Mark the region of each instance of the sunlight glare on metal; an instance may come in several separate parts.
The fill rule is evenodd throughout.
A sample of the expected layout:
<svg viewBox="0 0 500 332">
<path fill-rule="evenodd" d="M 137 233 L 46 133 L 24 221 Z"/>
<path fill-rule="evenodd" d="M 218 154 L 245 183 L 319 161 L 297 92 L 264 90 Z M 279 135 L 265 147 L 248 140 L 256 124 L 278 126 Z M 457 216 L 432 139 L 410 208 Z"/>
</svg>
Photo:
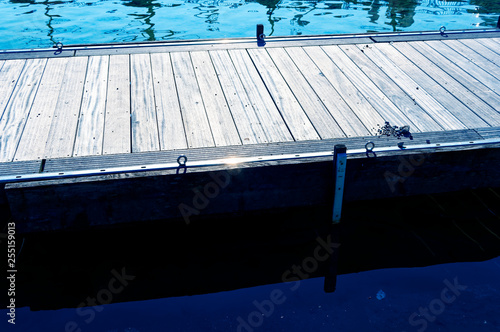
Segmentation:
<svg viewBox="0 0 500 332">
<path fill-rule="evenodd" d="M 240 163 L 242 161 L 238 158 L 232 157 L 228 158 L 226 158 L 225 163 L 228 165 L 235 165 Z"/>
</svg>

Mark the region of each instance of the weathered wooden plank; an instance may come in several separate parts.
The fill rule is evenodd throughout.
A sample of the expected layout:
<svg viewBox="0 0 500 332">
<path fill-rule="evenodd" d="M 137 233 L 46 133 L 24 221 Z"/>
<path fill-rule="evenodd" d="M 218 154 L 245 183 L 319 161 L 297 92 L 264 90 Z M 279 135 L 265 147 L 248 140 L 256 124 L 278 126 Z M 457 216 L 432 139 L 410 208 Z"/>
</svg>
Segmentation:
<svg viewBox="0 0 500 332">
<path fill-rule="evenodd" d="M 400 68 L 397 67 L 394 62 L 389 59 L 381 50 L 385 46 L 389 46 L 386 44 L 379 47 L 369 47 L 363 49 L 364 53 L 378 66 L 418 104 L 432 117 L 446 130 L 457 129 L 463 129 L 467 127 L 442 105 L 437 101 L 426 91 L 425 87 L 421 86 L 416 82 Z"/>
<path fill-rule="evenodd" d="M 479 38 L 481 39 L 476 39 L 477 42 L 483 45 L 489 49 L 491 51 L 497 54 L 500 54 L 500 43 L 497 41 L 500 39 L 484 38 Z"/>
<path fill-rule="evenodd" d="M 31 109 L 47 60 L 48 59 L 29 59 L 26 63 L 17 82 L 13 92 L 0 121 L 0 162 L 12 161 Z"/>
<path fill-rule="evenodd" d="M 127 153 L 131 152 L 131 136 L 130 113 L 130 62 L 129 55 L 120 55 L 118 56 L 110 56 L 109 63 L 109 70 L 107 92 L 106 113 L 104 126 L 103 149 L 103 154 Z"/>
<path fill-rule="evenodd" d="M 305 112 L 305 109 L 317 109 L 325 111 L 324 106 L 309 86 L 309 91 L 305 91 L 301 84 L 304 79 L 301 74 L 297 70 L 283 49 L 269 49 L 275 56 L 273 60 L 264 49 L 250 49 L 248 51 L 264 83 L 280 113 L 293 136 L 295 140 L 302 140 L 319 139 L 320 137 L 316 131 L 315 127 Z M 271 100 L 264 102 L 273 104 Z M 286 58 L 288 58 L 288 64 L 286 64 Z M 342 135 L 340 129 L 338 134 Z M 286 68 L 287 65 L 292 67 Z M 307 85 L 306 81 L 303 85 Z"/>
<path fill-rule="evenodd" d="M 176 52 L 171 54 L 172 65 L 179 98 L 179 102 L 181 109 L 188 145 L 190 148 L 214 146 L 215 144 L 199 87 L 197 81 L 190 55 L 188 52 Z"/>
<path fill-rule="evenodd" d="M 106 104 L 107 86 L 109 67 L 109 56 L 91 56 L 89 60 L 80 113 L 73 155 L 78 156 L 98 155 L 102 154 L 104 127 Z"/>
<path fill-rule="evenodd" d="M 500 109 L 500 96 L 490 89 L 481 82 L 470 75 L 461 68 L 450 61 L 443 62 L 443 56 L 426 44 L 421 42 L 410 43 L 412 47 L 422 54 L 428 59 L 438 66 L 461 84 L 488 104 L 493 108 L 497 110 Z M 486 118 L 483 118 L 486 122 Z"/>
<path fill-rule="evenodd" d="M 153 81 L 156 105 L 156 110 L 158 125 L 160 145 L 160 149 L 165 150 L 185 148 L 188 147 L 178 98 L 177 89 L 174 77 L 170 55 L 167 53 L 160 53 L 156 54 L 151 54 Z"/>
<path fill-rule="evenodd" d="M 339 130 L 348 137 L 354 137 L 358 136 L 369 135 L 370 132 L 359 119 L 353 111 L 342 98 L 318 67 L 314 63 L 301 47 L 291 47 L 285 49 L 292 60 L 310 85 L 315 94 L 319 97 L 321 101 L 327 108 L 327 112 L 322 112 L 314 111 L 312 115 L 308 115 L 312 120 L 314 115 L 318 119 L 313 121 L 318 132 L 323 137 L 340 137 L 338 132 Z M 322 125 L 315 125 L 319 121 Z M 307 114 L 310 109 L 305 109 Z"/>
<path fill-rule="evenodd" d="M 12 60 L 8 61 L 5 61 L 0 72 L 0 118 L 2 117 L 3 113 L 8 102 L 19 78 L 21 74 L 23 68 L 26 62 L 25 60 Z"/>
<path fill-rule="evenodd" d="M 481 54 L 478 50 L 474 48 L 476 44 L 468 44 L 469 40 L 464 40 L 466 41 L 460 41 L 443 41 L 443 43 L 454 50 L 458 53 L 486 71 L 493 74 L 499 72 L 500 68 L 498 65 L 500 65 L 500 55 L 490 51 L 491 53 L 487 53 Z M 491 60 L 486 57 L 492 54 L 496 54 Z M 487 48 L 483 46 L 487 51 Z M 472 42 L 475 40 L 470 40 Z M 481 46 L 481 44 L 477 43 Z"/>
<path fill-rule="evenodd" d="M 356 64 L 359 68 L 384 94 L 386 98 L 390 99 L 401 112 L 415 124 L 416 128 L 409 128 L 413 131 L 419 131 L 419 128 L 432 128 L 436 131 L 442 130 L 442 127 L 436 122 L 417 104 L 389 77 L 366 56 L 362 50 L 354 46 L 347 45 L 345 46 L 341 46 L 342 51 L 346 54 L 351 61 Z"/>
<path fill-rule="evenodd" d="M 397 118 L 395 123 L 399 123 L 399 126 L 408 125 L 413 129 L 417 131 L 435 131 L 442 130 L 442 127 L 435 121 L 424 111 L 416 105 L 407 110 L 398 108 L 392 101 L 392 96 L 389 92 L 378 87 L 374 82 L 379 80 L 378 75 L 382 80 L 387 77 L 380 69 L 379 74 L 372 79 L 360 69 L 359 64 L 354 63 L 347 54 L 351 55 L 356 52 L 357 58 L 362 58 L 361 62 L 370 60 L 364 54 L 362 50 L 358 48 L 351 47 L 344 51 L 337 46 L 324 47 L 325 52 L 329 55 L 331 59 L 337 59 L 336 64 L 373 106 L 385 117 L 393 116 Z M 403 91 L 399 90 L 399 97 L 411 101 L 411 100 Z M 370 72 L 373 74 L 372 68 L 377 72 L 377 67 L 372 65 L 366 68 L 366 72 Z M 356 48 L 357 52 L 347 50 Z"/>
<path fill-rule="evenodd" d="M 206 112 L 210 125 L 216 146 L 238 145 L 242 144 L 239 134 L 225 98 L 210 57 L 209 53 L 205 51 L 199 52 L 191 52 L 191 56 L 200 91 L 204 102 Z"/>
<path fill-rule="evenodd" d="M 500 114 L 494 109 L 461 84 L 452 76 L 442 69 L 411 46 L 411 43 L 393 43 L 395 48 L 407 58 L 392 52 L 389 56 L 402 70 L 415 79 L 415 81 L 421 85 L 430 87 L 427 91 L 469 128 L 487 127 L 489 125 L 496 125 L 500 120 Z M 423 76 L 422 71 L 428 74 Z"/>
<path fill-rule="evenodd" d="M 449 61 L 455 64 L 471 75 L 473 77 L 477 79 L 494 91 L 500 94 L 500 81 L 494 76 L 485 70 L 475 63 L 468 59 L 460 53 L 454 50 L 442 42 L 429 41 L 431 42 L 424 42 L 438 52 L 443 56 L 443 61 Z"/>
<path fill-rule="evenodd" d="M 226 51 L 212 51 L 210 55 L 220 83 L 243 144 L 267 143 L 268 141 L 265 131 L 248 97 L 241 81 L 237 74 L 231 59 Z"/>
<path fill-rule="evenodd" d="M 485 139 L 496 138 L 500 138 L 500 127 L 490 127 L 488 128 L 480 128 L 476 129 L 476 131 L 481 137 Z"/>
<path fill-rule="evenodd" d="M 130 56 L 131 66 L 131 120 L 132 142 L 132 152 L 155 151 L 160 149 L 159 142 L 159 137 L 153 86 L 153 80 L 150 57 L 150 54 L 134 54 Z"/>
<path fill-rule="evenodd" d="M 42 159 L 44 156 L 48 135 L 54 116 L 57 100 L 68 61 L 68 58 L 54 58 L 48 60 L 35 98 L 25 127 L 15 155 L 14 160 L 31 160 Z"/>
<path fill-rule="evenodd" d="M 377 111 L 366 99 L 361 93 L 343 73 L 337 66 L 320 47 L 303 47 L 307 54 L 321 71 L 321 72 L 329 81 L 343 99 L 349 106 L 364 125 L 370 131 L 376 130 L 377 125 L 383 126 L 385 121 L 392 121 L 394 124 L 395 117 L 384 118 Z"/>
<path fill-rule="evenodd" d="M 315 90 L 306 79 L 300 69 L 300 66 L 296 64 L 288 54 L 286 50 L 282 48 L 268 48 L 268 52 L 272 59 L 267 61 L 273 61 L 277 69 L 284 79 L 283 83 L 288 85 L 291 91 L 300 104 L 301 108 L 322 139 L 338 137 L 345 137 L 346 135 L 343 130 L 335 120 L 326 106 Z M 278 105 L 281 110 L 289 127 L 291 122 L 287 120 L 286 116 L 290 116 L 289 109 L 283 101 L 286 96 L 282 94 L 283 88 L 279 88 L 279 81 L 275 88 L 273 99 L 279 101 Z M 361 135 L 368 135 L 366 128 L 358 121 L 353 121 L 355 125 L 360 125 L 359 131 Z M 261 59 L 261 66 L 268 69 L 272 66 L 265 65 L 266 59 Z M 320 81 L 320 85 L 325 82 L 329 85 L 330 89 L 335 90 L 323 76 L 324 81 Z M 312 66 L 315 66 L 303 51 L 302 54 L 308 58 Z M 316 75 L 319 71 L 320 70 L 316 70 Z"/>
<path fill-rule="evenodd" d="M 482 43 L 477 40 L 472 39 L 469 39 L 465 40 L 461 40 L 460 42 L 464 45 L 471 49 L 479 55 L 487 59 L 494 64 L 496 64 L 500 66 L 500 64 L 498 64 L 499 60 L 500 54 L 489 48 Z M 500 49 L 496 51 L 500 52 Z"/>
<path fill-rule="evenodd" d="M 248 95 L 250 101 L 263 127 L 269 142 L 289 141 L 294 139 L 287 126 L 280 111 L 277 108 L 258 72 L 246 50 L 230 50 L 229 53 L 236 70 Z"/>
<path fill-rule="evenodd" d="M 472 31 L 464 32 L 466 33 L 460 31 L 456 32 L 449 32 L 442 34 L 437 31 L 433 34 L 425 33 L 427 32 L 415 33 L 414 32 L 408 33 L 401 33 L 397 35 L 392 34 L 386 35 L 380 35 L 371 37 L 371 39 L 377 43 L 400 42 L 406 42 L 434 40 L 466 39 L 473 38 L 488 38 L 498 37 L 500 34 L 500 32 L 493 30 L 487 32 L 479 32 L 479 33 Z"/>
<path fill-rule="evenodd" d="M 53 120 L 49 130 L 45 152 L 45 158 L 55 158 L 68 157 L 73 155 L 74 144 L 82 99 L 84 83 L 87 70 L 88 57 L 76 57 L 69 59 L 63 78 L 60 92 L 58 97 Z"/>
</svg>

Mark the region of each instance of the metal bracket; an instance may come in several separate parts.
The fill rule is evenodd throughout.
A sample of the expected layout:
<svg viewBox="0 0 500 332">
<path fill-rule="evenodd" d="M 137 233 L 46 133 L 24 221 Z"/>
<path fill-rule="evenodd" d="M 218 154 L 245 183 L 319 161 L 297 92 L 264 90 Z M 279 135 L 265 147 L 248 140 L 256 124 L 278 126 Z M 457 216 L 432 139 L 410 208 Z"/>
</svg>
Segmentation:
<svg viewBox="0 0 500 332">
<path fill-rule="evenodd" d="M 257 24 L 256 29 L 257 45 L 260 46 L 265 46 L 266 42 L 265 41 L 264 27 L 263 24 Z"/>
<path fill-rule="evenodd" d="M 344 189 L 346 167 L 347 155 L 347 150 L 345 145 L 340 144 L 334 146 L 334 189 L 335 187 L 334 195 L 333 210 L 332 223 L 336 224 L 340 222 Z"/>
</svg>

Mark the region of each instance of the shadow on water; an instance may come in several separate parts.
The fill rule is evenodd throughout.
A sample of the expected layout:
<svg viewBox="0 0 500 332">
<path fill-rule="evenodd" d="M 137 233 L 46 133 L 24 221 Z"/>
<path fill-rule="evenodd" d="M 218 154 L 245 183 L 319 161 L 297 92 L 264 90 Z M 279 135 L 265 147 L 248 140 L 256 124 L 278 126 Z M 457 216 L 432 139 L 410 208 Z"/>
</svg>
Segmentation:
<svg viewBox="0 0 500 332">
<path fill-rule="evenodd" d="M 418 4 L 418 1 L 412 0 L 388 0 L 388 7 L 386 16 L 391 21 L 386 24 L 392 25 L 393 31 L 398 31 L 402 28 L 407 28 L 413 25 L 414 22 L 415 10 Z"/>
<path fill-rule="evenodd" d="M 192 219 L 188 226 L 181 220 L 137 223 L 126 227 L 26 235 L 24 246 L 18 260 L 18 287 L 17 302 L 19 306 L 30 306 L 35 310 L 77 306 L 90 295 L 109 286 L 110 270 L 123 271 L 136 277 L 126 291 L 113 297 L 113 302 L 118 302 L 208 293 L 282 282 L 286 271 L 293 270 L 312 256 L 321 241 L 328 243 L 331 207 L 320 206 L 256 213 L 251 216 L 238 216 Z M 500 255 L 500 188 L 487 188 L 453 193 L 368 201 L 345 204 L 339 237 L 339 274 L 395 267 L 417 267 L 452 262 L 483 261 Z M 313 271 L 301 271 L 304 278 L 322 277 L 328 269 L 326 260 Z"/>
<path fill-rule="evenodd" d="M 144 20 L 144 24 L 148 27 L 141 31 L 147 35 L 145 40 L 149 41 L 153 41 L 157 40 L 155 37 L 155 31 L 154 27 L 155 25 L 152 21 L 152 19 L 155 15 L 155 8 L 162 6 L 155 0 L 123 0 L 123 5 L 128 7 L 147 8 L 147 14 L 139 14 L 133 13 L 127 14 L 135 19 L 140 20 Z"/>
<path fill-rule="evenodd" d="M 58 18 L 62 16 L 55 14 L 50 14 L 53 9 L 53 5 L 63 4 L 65 2 L 56 0 L 54 1 L 45 1 L 39 2 L 35 0 L 10 0 L 11 3 L 17 4 L 21 4 L 42 5 L 44 8 L 44 14 L 47 18 L 45 25 L 47 26 L 47 30 L 46 35 L 51 43 L 55 45 L 58 41 L 54 37 L 55 29 L 53 25 L 54 18 Z"/>
<path fill-rule="evenodd" d="M 267 35 L 271 37 L 274 33 L 275 27 L 275 23 L 281 20 L 281 18 L 273 17 L 274 12 L 277 8 L 277 5 L 282 1 L 280 0 L 256 0 L 256 2 L 260 4 L 265 7 L 266 7 L 267 11 L 266 14 L 268 17 L 268 21 L 271 27 L 271 32 Z"/>
</svg>

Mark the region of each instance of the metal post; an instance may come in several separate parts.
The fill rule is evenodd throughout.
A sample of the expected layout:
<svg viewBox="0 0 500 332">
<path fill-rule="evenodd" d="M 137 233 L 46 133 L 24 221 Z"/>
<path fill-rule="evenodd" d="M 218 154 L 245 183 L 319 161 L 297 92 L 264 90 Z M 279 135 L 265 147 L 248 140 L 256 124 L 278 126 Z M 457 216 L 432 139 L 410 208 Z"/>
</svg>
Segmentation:
<svg viewBox="0 0 500 332">
<path fill-rule="evenodd" d="M 347 154 L 347 150 L 345 145 L 335 145 L 334 150 L 334 195 L 332 223 L 330 227 L 330 231 L 328 237 L 331 244 L 328 262 L 328 268 L 325 275 L 324 286 L 324 292 L 329 293 L 334 292 L 336 289 L 338 269 L 338 249 L 340 245 L 339 241 L 340 231 L 340 224 L 341 212 L 344 188 Z"/>
<path fill-rule="evenodd" d="M 334 150 L 334 195 L 333 210 L 332 223 L 336 224 L 340 222 L 342 206 L 343 195 L 344 189 L 345 176 L 347 155 L 346 150 L 346 145 L 335 145 Z"/>
<path fill-rule="evenodd" d="M 264 28 L 263 24 L 257 24 L 256 34 L 257 40 L 258 47 L 259 46 L 264 46 L 266 43 L 264 39 L 265 39 Z"/>
</svg>

